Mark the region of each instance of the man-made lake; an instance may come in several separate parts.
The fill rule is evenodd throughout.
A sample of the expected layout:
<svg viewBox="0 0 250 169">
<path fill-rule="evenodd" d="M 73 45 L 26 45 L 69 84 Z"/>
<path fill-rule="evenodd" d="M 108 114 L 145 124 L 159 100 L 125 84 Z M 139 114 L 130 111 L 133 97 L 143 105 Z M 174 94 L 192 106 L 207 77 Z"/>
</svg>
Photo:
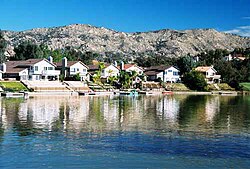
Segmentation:
<svg viewBox="0 0 250 169">
<path fill-rule="evenodd" d="M 0 98 L 0 168 L 250 168 L 250 96 L 215 96 L 193 95 L 177 95 L 175 96 L 152 96 L 126 97 L 112 97 L 108 96 L 98 97 L 36 97 L 28 99 L 14 99 Z"/>
</svg>

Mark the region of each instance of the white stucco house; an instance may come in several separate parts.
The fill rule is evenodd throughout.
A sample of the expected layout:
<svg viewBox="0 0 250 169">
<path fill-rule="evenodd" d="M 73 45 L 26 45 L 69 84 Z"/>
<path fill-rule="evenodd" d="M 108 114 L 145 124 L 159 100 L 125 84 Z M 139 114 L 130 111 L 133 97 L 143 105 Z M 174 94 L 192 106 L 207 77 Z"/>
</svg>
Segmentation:
<svg viewBox="0 0 250 169">
<path fill-rule="evenodd" d="M 56 66 L 55 64 L 51 62 L 46 59 L 30 59 L 26 61 L 29 66 L 30 64 L 29 71 L 29 79 L 32 80 L 54 80 L 59 79 L 60 71 L 56 70 Z"/>
<path fill-rule="evenodd" d="M 164 82 L 175 82 L 173 83 L 180 81 L 179 71 L 180 72 L 177 68 L 176 68 L 172 66 L 166 66 L 160 65 L 162 66 L 153 66 L 145 69 L 145 73 L 147 76 L 147 80 L 150 81 L 155 81 L 160 79 Z"/>
<path fill-rule="evenodd" d="M 119 68 L 111 64 L 105 64 L 105 68 L 102 70 L 101 75 L 102 78 L 107 78 L 111 76 L 113 76 L 117 77 L 118 76 L 120 71 Z"/>
<path fill-rule="evenodd" d="M 27 59 L 29 60 L 21 61 L 9 61 L 3 64 L 2 63 L 3 78 L 10 78 L 18 80 L 54 80 L 59 79 L 60 71 L 55 70 L 56 65 L 55 65 L 47 60 L 48 59 Z"/>
<path fill-rule="evenodd" d="M 125 70 L 126 72 L 130 72 L 134 71 L 137 72 L 138 75 L 142 75 L 144 70 L 142 70 L 144 69 L 140 67 L 135 64 L 123 64 L 125 65 L 121 65 L 121 70 Z"/>
<path fill-rule="evenodd" d="M 195 67 L 195 71 L 199 72 L 205 75 L 205 76 L 207 83 L 211 84 L 212 83 L 219 83 L 221 79 L 221 75 L 218 75 L 216 74 L 217 72 L 214 68 L 213 66 L 200 66 L 196 68 Z"/>
<path fill-rule="evenodd" d="M 114 76 L 117 77 L 119 75 L 120 69 L 117 67 L 111 64 L 104 64 L 105 67 L 104 68 L 101 73 L 101 78 L 107 79 L 106 78 Z M 92 77 L 96 72 L 97 71 L 99 70 L 99 65 L 88 65 L 89 69 L 89 72 L 91 73 Z"/>
<path fill-rule="evenodd" d="M 133 72 L 133 71 L 137 73 L 137 75 L 133 82 L 134 83 L 138 83 L 142 81 L 146 81 L 146 76 L 143 77 L 142 75 L 144 75 L 144 69 L 140 67 L 135 64 L 123 64 L 123 62 L 122 62 L 120 67 L 120 71 L 121 70 L 128 72 Z"/>
<path fill-rule="evenodd" d="M 61 74 L 64 74 L 65 77 L 71 77 L 75 75 L 79 74 L 81 82 L 82 81 L 88 81 L 89 79 L 88 71 L 89 67 L 82 62 L 80 61 L 67 61 L 67 58 L 63 58 L 61 62 L 56 63 L 57 68 L 55 69 L 60 70 Z"/>
</svg>

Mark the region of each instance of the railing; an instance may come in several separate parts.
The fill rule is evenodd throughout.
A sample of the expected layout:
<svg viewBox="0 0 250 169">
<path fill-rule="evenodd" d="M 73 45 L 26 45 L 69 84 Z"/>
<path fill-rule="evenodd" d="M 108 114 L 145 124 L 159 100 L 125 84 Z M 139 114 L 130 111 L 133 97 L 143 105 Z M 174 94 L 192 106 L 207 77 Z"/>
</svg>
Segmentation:
<svg viewBox="0 0 250 169">
<path fill-rule="evenodd" d="M 45 70 L 47 71 L 42 71 L 41 74 L 44 75 L 49 75 L 53 76 L 60 75 L 60 70 Z"/>
<path fill-rule="evenodd" d="M 221 75 L 209 75 L 211 76 L 206 76 L 206 78 L 219 79 L 221 78 Z"/>
</svg>

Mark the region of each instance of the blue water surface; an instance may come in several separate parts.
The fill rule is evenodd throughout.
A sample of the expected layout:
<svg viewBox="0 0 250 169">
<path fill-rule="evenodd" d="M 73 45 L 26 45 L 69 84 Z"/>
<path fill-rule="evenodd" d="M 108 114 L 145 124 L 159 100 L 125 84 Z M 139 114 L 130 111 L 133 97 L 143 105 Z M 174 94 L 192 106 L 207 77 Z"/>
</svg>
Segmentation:
<svg viewBox="0 0 250 169">
<path fill-rule="evenodd" d="M 140 98 L 144 100 L 150 99 L 148 104 L 135 104 L 139 100 L 121 100 L 128 105 L 127 109 L 125 105 L 114 110 L 114 112 L 119 114 L 118 118 L 105 114 L 105 107 L 101 106 L 104 102 L 97 102 L 100 98 L 89 101 L 88 116 L 74 118 L 69 115 L 74 113 L 69 110 L 79 111 L 82 116 L 83 110 L 70 107 L 65 109 L 59 108 L 58 115 L 50 119 L 46 113 L 46 109 L 43 111 L 30 110 L 32 106 L 27 109 L 24 117 L 23 111 L 20 107 L 20 104 L 31 105 L 34 100 L 25 101 L 21 100 L 17 104 L 19 108 L 15 110 L 12 104 L 9 115 L 2 113 L 1 117 L 0 144 L 0 168 L 249 168 L 250 164 L 250 137 L 248 116 L 249 102 L 240 101 L 236 104 L 242 104 L 240 110 L 241 114 L 236 114 L 230 110 L 235 111 L 235 106 L 226 104 L 228 100 L 224 102 L 225 97 L 220 100 L 220 109 L 216 106 L 216 111 L 212 121 L 203 121 L 205 112 L 200 111 L 202 105 L 206 107 L 207 99 L 212 99 L 204 96 L 196 96 L 203 101 L 198 107 L 189 106 L 190 98 L 188 99 L 188 103 L 182 103 L 188 98 L 165 98 L 167 101 L 166 106 L 175 99 L 178 104 L 178 99 L 182 102 L 178 105 L 174 102 L 172 110 L 169 105 L 166 112 L 173 112 L 173 108 L 177 113 L 175 120 L 172 115 L 163 119 L 156 105 L 159 103 L 162 105 L 162 98 Z M 119 99 L 115 98 L 102 98 L 110 104 L 105 106 L 111 107 L 120 103 Z M 9 103 L 3 101 L 2 108 L 7 109 Z M 37 106 L 44 100 L 38 98 L 35 102 Z M 185 106 L 185 113 L 181 112 L 181 106 Z M 143 105 L 144 108 L 136 109 L 137 105 Z M 143 115 L 138 118 L 136 113 L 141 112 Z M 38 118 L 36 113 L 43 115 Z M 65 103 L 65 99 L 59 103 Z M 155 99 L 155 103 L 150 103 Z M 112 112 L 110 107 L 108 112 Z M 63 115 L 59 112 L 63 110 Z M 192 112 L 197 112 L 193 116 Z M 188 111 L 188 107 L 193 107 L 189 110 Z M 228 101 L 232 101 L 232 97 Z"/>
</svg>

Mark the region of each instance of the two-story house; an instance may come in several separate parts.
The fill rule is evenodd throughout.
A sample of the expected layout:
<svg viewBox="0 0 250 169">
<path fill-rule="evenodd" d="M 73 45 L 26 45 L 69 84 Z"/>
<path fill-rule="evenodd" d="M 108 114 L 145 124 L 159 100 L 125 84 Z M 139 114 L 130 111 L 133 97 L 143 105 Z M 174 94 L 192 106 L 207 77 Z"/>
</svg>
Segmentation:
<svg viewBox="0 0 250 169">
<path fill-rule="evenodd" d="M 122 62 L 120 66 L 120 70 L 123 70 L 127 72 L 133 72 L 133 71 L 137 73 L 137 77 L 135 78 L 133 83 L 138 83 L 142 81 L 146 81 L 146 76 L 142 76 L 144 75 L 143 71 L 144 72 L 143 68 L 140 67 L 135 64 L 125 64 Z"/>
<path fill-rule="evenodd" d="M 46 59 L 27 59 L 29 60 L 21 61 L 9 61 L 3 64 L 2 63 L 3 78 L 12 78 L 18 80 L 55 80 L 59 79 L 59 76 L 60 72 L 55 70 L 56 65 L 55 65 Z"/>
<path fill-rule="evenodd" d="M 219 83 L 221 79 L 220 80 L 221 76 L 222 75 L 217 75 L 216 73 L 218 72 L 212 67 L 214 66 L 200 66 L 196 68 L 195 67 L 195 71 L 199 72 L 205 75 L 205 76 L 207 83 Z"/>
<path fill-rule="evenodd" d="M 126 72 L 130 72 L 134 71 L 139 75 L 143 75 L 143 70 L 144 72 L 143 68 L 140 67 L 135 64 L 121 64 L 121 70 L 125 70 Z"/>
<path fill-rule="evenodd" d="M 144 72 L 147 76 L 147 80 L 150 81 L 155 81 L 160 79 L 161 80 L 164 82 L 176 82 L 180 81 L 179 71 L 180 72 L 177 68 L 176 68 L 172 66 L 166 66 L 162 65 L 160 66 L 152 66 L 148 68 L 145 68 L 145 72 Z"/>
<path fill-rule="evenodd" d="M 106 79 L 111 76 L 111 77 L 113 76 L 117 77 L 118 76 L 120 71 L 119 68 L 111 64 L 106 64 L 105 62 L 104 67 L 101 73 L 101 78 Z M 96 65 L 88 65 L 89 69 L 89 72 L 92 74 L 90 75 L 94 75 L 96 72 L 97 71 L 99 70 L 99 66 L 98 64 Z"/>
<path fill-rule="evenodd" d="M 61 62 L 56 63 L 57 68 L 56 69 L 60 70 L 62 75 L 63 74 L 66 77 L 71 77 L 75 75 L 79 74 L 81 82 L 82 81 L 87 81 L 89 80 L 88 71 L 89 67 L 82 62 L 80 61 L 68 61 L 66 57 L 64 57 Z"/>
</svg>

